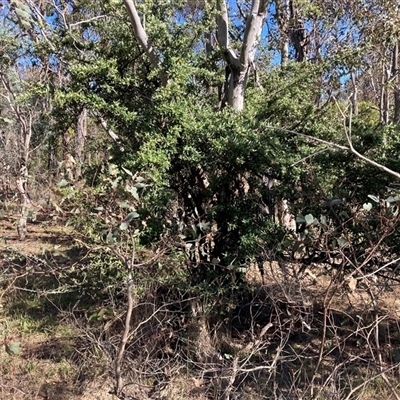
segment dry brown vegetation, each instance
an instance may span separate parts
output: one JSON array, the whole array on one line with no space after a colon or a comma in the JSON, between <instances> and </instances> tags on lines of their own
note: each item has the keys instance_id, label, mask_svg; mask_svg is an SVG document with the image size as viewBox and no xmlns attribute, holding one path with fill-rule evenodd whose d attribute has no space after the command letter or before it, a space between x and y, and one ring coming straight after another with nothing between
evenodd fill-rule
<instances>
[{"instance_id":1,"label":"dry brown vegetation","mask_svg":"<svg viewBox=\"0 0 400 400\"><path fill-rule=\"evenodd\" d=\"M254 265L249 266L246 278L254 289L218 321L212 311L204 312L207 303L182 292L180 301L160 285L149 284L147 288L135 288L133 315L122 366L124 398L145 399L301 399L348 399L399 398L398 376L400 369L400 328L398 323L400 284L396 277L382 279L375 276L354 282L344 273L328 274L324 265L313 265L300 274L295 264L289 265L274 261L263 265L262 271ZM3 345L0 355L1 381L1 398L28 399L115 399L114 363L123 330L125 310L123 292L124 282L115 282L113 288L104 288L100 296L84 292L85 288L73 284L76 272L84 274L89 254L100 250L83 248L62 224L42 216L43 221L29 224L29 238L23 243L17 240L13 216L4 214L1 220L1 274L2 284L0 326ZM12 342L19 345L20 353L12 355L5 351Z\"/></svg>"}]
</instances>

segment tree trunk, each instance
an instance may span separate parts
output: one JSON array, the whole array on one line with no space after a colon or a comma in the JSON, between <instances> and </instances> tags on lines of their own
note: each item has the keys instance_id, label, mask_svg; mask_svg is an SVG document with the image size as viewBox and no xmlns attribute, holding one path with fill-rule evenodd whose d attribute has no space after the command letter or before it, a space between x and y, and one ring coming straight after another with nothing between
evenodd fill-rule
<instances>
[{"instance_id":1,"label":"tree trunk","mask_svg":"<svg viewBox=\"0 0 400 400\"><path fill-rule=\"evenodd\" d=\"M70 182L74 180L74 173L73 173L75 162L74 158L72 155L71 147L71 143L72 133L70 128L63 133L62 140L63 155L64 167L64 173L67 178Z\"/></svg>"},{"instance_id":2,"label":"tree trunk","mask_svg":"<svg viewBox=\"0 0 400 400\"><path fill-rule=\"evenodd\" d=\"M301 62L305 60L305 53L306 39L304 23L299 16L299 11L293 6L293 1L289 1L290 22L288 27L289 33L289 37L295 50L295 61Z\"/></svg>"},{"instance_id":3,"label":"tree trunk","mask_svg":"<svg viewBox=\"0 0 400 400\"><path fill-rule=\"evenodd\" d=\"M249 67L246 70L242 71L232 67L229 79L228 90L228 103L234 110L242 111L244 106L245 91L247 86Z\"/></svg>"},{"instance_id":4,"label":"tree trunk","mask_svg":"<svg viewBox=\"0 0 400 400\"><path fill-rule=\"evenodd\" d=\"M217 6L219 13L217 19L217 23L218 27L217 36L218 43L227 66L230 73L226 74L227 98L228 105L239 112L243 110L244 104L245 92L247 85L249 70L253 66L255 54L259 41L263 25L266 17L268 0L253 0L250 12L246 19L246 25L243 42L242 42L239 55L236 52L230 45L228 28L229 24L228 8L225 0L217 0Z\"/></svg>"},{"instance_id":5,"label":"tree trunk","mask_svg":"<svg viewBox=\"0 0 400 400\"><path fill-rule=\"evenodd\" d=\"M20 136L22 139L22 165L20 169L20 173L17 179L17 188L20 194L21 204L20 216L17 228L18 235L20 240L25 240L27 233L27 219L29 210L31 206L31 200L27 190L28 172L28 166L30 150L30 145L32 134L32 116L28 115L25 119L21 117L20 121L21 125L21 131Z\"/></svg>"},{"instance_id":6,"label":"tree trunk","mask_svg":"<svg viewBox=\"0 0 400 400\"><path fill-rule=\"evenodd\" d=\"M87 109L84 107L80 114L79 114L76 126L75 139L74 147L75 147L75 179L79 179L81 177L83 161L84 161L84 151L85 141L87 134Z\"/></svg>"},{"instance_id":7,"label":"tree trunk","mask_svg":"<svg viewBox=\"0 0 400 400\"><path fill-rule=\"evenodd\" d=\"M130 18L132 28L133 28L134 35L138 41L139 44L145 52L149 58L153 66L154 67L159 70L159 77L162 84L165 87L168 83L168 76L162 68L161 61L154 48L141 22L135 5L132 0L123 0Z\"/></svg>"},{"instance_id":8,"label":"tree trunk","mask_svg":"<svg viewBox=\"0 0 400 400\"><path fill-rule=\"evenodd\" d=\"M262 29L266 16L269 0L253 0L250 12L246 18L246 27L239 55L230 47L228 30L229 24L228 8L226 0L217 0L217 7L218 11L217 22L217 38L219 46L230 73L226 74L227 96L227 103L234 109L238 111L242 111L244 104L244 97L248 79L249 70L253 65L256 50L261 34ZM135 37L153 65L159 72L160 79L163 86L168 85L168 78L167 73L163 70L161 60L157 52L148 36L142 23L133 0L123 0L128 13L133 31Z\"/></svg>"},{"instance_id":9,"label":"tree trunk","mask_svg":"<svg viewBox=\"0 0 400 400\"><path fill-rule=\"evenodd\" d=\"M399 66L400 68L399 61L399 41L397 41L394 48L393 52L392 67L392 76L395 82L394 87L394 112L393 121L396 125L400 123L400 83Z\"/></svg>"},{"instance_id":10,"label":"tree trunk","mask_svg":"<svg viewBox=\"0 0 400 400\"><path fill-rule=\"evenodd\" d=\"M356 78L356 73L353 72L351 75L352 86L353 90L351 97L352 107L352 114L355 116L359 115L358 114L358 88Z\"/></svg>"},{"instance_id":11,"label":"tree trunk","mask_svg":"<svg viewBox=\"0 0 400 400\"><path fill-rule=\"evenodd\" d=\"M280 40L279 44L281 56L281 66L286 66L288 62L289 58L289 39L288 35L290 18L289 2L284 0L275 0L276 16L278 26L279 30Z\"/></svg>"},{"instance_id":12,"label":"tree trunk","mask_svg":"<svg viewBox=\"0 0 400 400\"><path fill-rule=\"evenodd\" d=\"M388 124L389 122L389 112L390 104L389 91L388 87L390 78L390 69L388 69L386 65L383 65L383 70L381 83L381 87L380 110L380 121L384 124Z\"/></svg>"},{"instance_id":13,"label":"tree trunk","mask_svg":"<svg viewBox=\"0 0 400 400\"><path fill-rule=\"evenodd\" d=\"M20 194L20 205L21 203L20 216L18 222L17 229L19 240L25 240L27 233L27 220L29 209L31 205L31 201L26 186L27 182L28 172L27 168L24 166L20 168L20 173L17 179L16 185L18 190Z\"/></svg>"}]
</instances>

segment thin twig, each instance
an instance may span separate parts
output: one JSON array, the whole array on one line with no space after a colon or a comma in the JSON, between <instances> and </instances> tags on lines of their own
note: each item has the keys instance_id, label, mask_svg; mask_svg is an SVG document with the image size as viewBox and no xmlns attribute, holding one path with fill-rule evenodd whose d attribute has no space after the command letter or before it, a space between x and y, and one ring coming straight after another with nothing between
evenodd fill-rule
<instances>
[{"instance_id":1,"label":"thin twig","mask_svg":"<svg viewBox=\"0 0 400 400\"><path fill-rule=\"evenodd\" d=\"M365 162L376 167L377 168L391 175L397 177L395 178L400 179L400 173L396 172L381 164L377 162L372 160L358 152L353 146L351 135L352 133L351 128L352 130L352 114L350 111L348 119L349 121L347 126L346 123L346 116L341 108L338 103L337 99L334 98L336 104L339 111L342 116L343 120L343 125L346 138L349 145L349 148L352 153Z\"/></svg>"},{"instance_id":2,"label":"thin twig","mask_svg":"<svg viewBox=\"0 0 400 400\"><path fill-rule=\"evenodd\" d=\"M400 363L398 363L386 369L381 371L373 376L367 379L360 384L358 385L350 391L346 398L342 399L345 400L349 400L353 398L354 393L355 393L359 390L365 387L371 382L380 376L382 376L387 372L399 367Z\"/></svg>"}]
</instances>

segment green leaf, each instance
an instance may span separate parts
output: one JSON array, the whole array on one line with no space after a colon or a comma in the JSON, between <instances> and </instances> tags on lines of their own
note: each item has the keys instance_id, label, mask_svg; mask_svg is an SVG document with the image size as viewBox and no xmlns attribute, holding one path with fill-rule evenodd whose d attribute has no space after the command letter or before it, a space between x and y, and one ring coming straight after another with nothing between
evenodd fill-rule
<instances>
[{"instance_id":1,"label":"green leaf","mask_svg":"<svg viewBox=\"0 0 400 400\"><path fill-rule=\"evenodd\" d=\"M120 225L120 230L124 231L128 229L130 222L134 219L139 217L139 214L136 212L130 212L125 219Z\"/></svg>"},{"instance_id":2,"label":"green leaf","mask_svg":"<svg viewBox=\"0 0 400 400\"><path fill-rule=\"evenodd\" d=\"M114 181L112 181L111 185L113 189L116 189L118 186L119 182L121 179L121 177L117 177Z\"/></svg>"},{"instance_id":3,"label":"green leaf","mask_svg":"<svg viewBox=\"0 0 400 400\"><path fill-rule=\"evenodd\" d=\"M69 185L69 182L67 180L63 179L56 185L61 188L65 187Z\"/></svg>"},{"instance_id":4,"label":"green leaf","mask_svg":"<svg viewBox=\"0 0 400 400\"><path fill-rule=\"evenodd\" d=\"M30 20L31 17L29 13L25 10L19 9L21 8L16 8L15 11L19 17L26 20Z\"/></svg>"},{"instance_id":5,"label":"green leaf","mask_svg":"<svg viewBox=\"0 0 400 400\"><path fill-rule=\"evenodd\" d=\"M131 193L135 200L139 201L139 197L138 192L136 187L133 186L129 188L128 191L129 192Z\"/></svg>"},{"instance_id":6,"label":"green leaf","mask_svg":"<svg viewBox=\"0 0 400 400\"><path fill-rule=\"evenodd\" d=\"M389 196L386 200L387 203L391 203L396 202L400 200L400 196L398 195L394 196Z\"/></svg>"},{"instance_id":7,"label":"green leaf","mask_svg":"<svg viewBox=\"0 0 400 400\"><path fill-rule=\"evenodd\" d=\"M120 201L122 202L118 202L119 207L122 208L128 208L131 206L125 201Z\"/></svg>"},{"instance_id":8,"label":"green leaf","mask_svg":"<svg viewBox=\"0 0 400 400\"><path fill-rule=\"evenodd\" d=\"M379 203L379 198L373 195L368 195L368 197L372 200L377 203Z\"/></svg>"},{"instance_id":9,"label":"green leaf","mask_svg":"<svg viewBox=\"0 0 400 400\"><path fill-rule=\"evenodd\" d=\"M372 209L372 203L368 202L369 203L364 203L363 205L363 209L368 212L369 211Z\"/></svg>"},{"instance_id":10,"label":"green leaf","mask_svg":"<svg viewBox=\"0 0 400 400\"><path fill-rule=\"evenodd\" d=\"M16 356L20 354L20 344L16 342L12 342L14 343L7 344L6 347L6 351L9 355L14 356Z\"/></svg>"},{"instance_id":11,"label":"green leaf","mask_svg":"<svg viewBox=\"0 0 400 400\"><path fill-rule=\"evenodd\" d=\"M210 222L199 222L198 225L197 225L202 232L208 232L210 229Z\"/></svg>"},{"instance_id":12,"label":"green leaf","mask_svg":"<svg viewBox=\"0 0 400 400\"><path fill-rule=\"evenodd\" d=\"M339 205L343 203L344 202L340 199L332 199L329 203L330 206L337 205Z\"/></svg>"},{"instance_id":13,"label":"green leaf","mask_svg":"<svg viewBox=\"0 0 400 400\"><path fill-rule=\"evenodd\" d=\"M346 240L345 239L341 237L341 238L338 239L338 243L339 247L343 247L346 243Z\"/></svg>"},{"instance_id":14,"label":"green leaf","mask_svg":"<svg viewBox=\"0 0 400 400\"><path fill-rule=\"evenodd\" d=\"M148 186L149 185L139 182L138 182L134 184L134 187L138 188L141 189L139 188L144 188Z\"/></svg>"},{"instance_id":15,"label":"green leaf","mask_svg":"<svg viewBox=\"0 0 400 400\"><path fill-rule=\"evenodd\" d=\"M128 174L128 175L132 177L133 176L132 172L127 169L123 167L121 167L124 172Z\"/></svg>"},{"instance_id":16,"label":"green leaf","mask_svg":"<svg viewBox=\"0 0 400 400\"><path fill-rule=\"evenodd\" d=\"M31 14L31 10L30 7L25 4L23 4L19 2L18 8L23 11L29 15Z\"/></svg>"},{"instance_id":17,"label":"green leaf","mask_svg":"<svg viewBox=\"0 0 400 400\"><path fill-rule=\"evenodd\" d=\"M124 221L120 224L120 230L124 231L128 229L129 225L129 223Z\"/></svg>"},{"instance_id":18,"label":"green leaf","mask_svg":"<svg viewBox=\"0 0 400 400\"><path fill-rule=\"evenodd\" d=\"M305 222L308 224L312 224L314 220L314 216L312 214L308 214L303 218L305 218Z\"/></svg>"},{"instance_id":19,"label":"green leaf","mask_svg":"<svg viewBox=\"0 0 400 400\"><path fill-rule=\"evenodd\" d=\"M108 171L111 176L115 176L118 175L118 167L114 164L109 164L109 171Z\"/></svg>"},{"instance_id":20,"label":"green leaf","mask_svg":"<svg viewBox=\"0 0 400 400\"><path fill-rule=\"evenodd\" d=\"M91 314L88 318L88 319L90 322L94 320L98 320L98 314L96 313Z\"/></svg>"},{"instance_id":21,"label":"green leaf","mask_svg":"<svg viewBox=\"0 0 400 400\"><path fill-rule=\"evenodd\" d=\"M20 24L24 29L28 29L32 28L31 24L28 20L21 18L20 20Z\"/></svg>"},{"instance_id":22,"label":"green leaf","mask_svg":"<svg viewBox=\"0 0 400 400\"><path fill-rule=\"evenodd\" d=\"M108 233L106 237L106 241L108 244L112 244L115 243L116 239L116 238L112 232L108 232Z\"/></svg>"},{"instance_id":23,"label":"green leaf","mask_svg":"<svg viewBox=\"0 0 400 400\"><path fill-rule=\"evenodd\" d=\"M126 217L124 221L129 223L134 219L139 217L139 214L136 212L132 212L130 213L126 216Z\"/></svg>"},{"instance_id":24,"label":"green leaf","mask_svg":"<svg viewBox=\"0 0 400 400\"><path fill-rule=\"evenodd\" d=\"M298 215L296 218L296 223L300 223L298 224L304 223L306 222L305 217L302 215Z\"/></svg>"}]
</instances>

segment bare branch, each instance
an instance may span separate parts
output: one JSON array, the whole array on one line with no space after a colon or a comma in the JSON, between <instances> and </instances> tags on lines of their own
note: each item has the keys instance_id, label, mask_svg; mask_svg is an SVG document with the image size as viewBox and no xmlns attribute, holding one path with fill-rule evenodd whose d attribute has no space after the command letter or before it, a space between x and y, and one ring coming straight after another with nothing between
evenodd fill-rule
<instances>
[{"instance_id":1,"label":"bare branch","mask_svg":"<svg viewBox=\"0 0 400 400\"><path fill-rule=\"evenodd\" d=\"M104 118L98 113L94 111L91 111L91 113L100 123L100 124L106 132L115 143L120 146L120 151L123 152L124 148L120 141L120 139L118 135L110 128Z\"/></svg>"},{"instance_id":2,"label":"bare branch","mask_svg":"<svg viewBox=\"0 0 400 400\"><path fill-rule=\"evenodd\" d=\"M385 373L396 369L399 368L400 363L397 363L389 367L384 370L381 370L379 373L375 374L368 378L362 381L362 383L358 385L351 390L348 395L344 400L350 400L357 391L364 388L371 382L378 378L380 376L384 375Z\"/></svg>"},{"instance_id":3,"label":"bare branch","mask_svg":"<svg viewBox=\"0 0 400 400\"><path fill-rule=\"evenodd\" d=\"M239 60L229 43L229 19L227 5L225 0L217 0L217 8L219 12L217 19L217 38L218 44L224 56L226 62L232 65L239 66Z\"/></svg>"},{"instance_id":4,"label":"bare branch","mask_svg":"<svg viewBox=\"0 0 400 400\"><path fill-rule=\"evenodd\" d=\"M269 130L276 130L284 132L293 134L304 138L308 140L327 145L328 146L332 148L335 148L347 151L350 151L350 148L346 146L341 145L331 142L318 138L308 135L292 130L280 127L274 126L265 126L264 128L268 129Z\"/></svg>"},{"instance_id":5,"label":"bare branch","mask_svg":"<svg viewBox=\"0 0 400 400\"><path fill-rule=\"evenodd\" d=\"M400 173L396 172L385 166L373 160L372 160L358 152L353 146L351 137L352 119L352 112L349 113L349 118L348 127L346 124L346 117L343 111L337 101L335 97L334 99L336 104L339 111L343 118L343 125L346 138L349 145L349 150L360 159L369 164L399 179L400 179Z\"/></svg>"},{"instance_id":6,"label":"bare branch","mask_svg":"<svg viewBox=\"0 0 400 400\"><path fill-rule=\"evenodd\" d=\"M348 128L344 124L346 137L349 143L349 147L341 145L308 135L292 130L280 127L267 126L264 128L271 130L277 130L293 134L318 143L324 144L332 148L338 149L350 152L357 156L358 158L371 165L399 179L400 179L400 173L396 172L385 166L379 163L364 156L356 150L354 148L352 144L351 138L351 134L348 132Z\"/></svg>"},{"instance_id":7,"label":"bare branch","mask_svg":"<svg viewBox=\"0 0 400 400\"><path fill-rule=\"evenodd\" d=\"M89 23L95 20L102 19L108 17L105 15L98 15L100 16L95 16L86 20L84 20L69 24L69 27L72 27L80 25L87 23Z\"/></svg>"},{"instance_id":8,"label":"bare branch","mask_svg":"<svg viewBox=\"0 0 400 400\"><path fill-rule=\"evenodd\" d=\"M380 267L376 270L370 273L361 276L356 278L358 280L364 280L364 279L375 275L384 269L391 265L399 262L400 260L400 258L397 258L387 263Z\"/></svg>"},{"instance_id":9,"label":"bare branch","mask_svg":"<svg viewBox=\"0 0 400 400\"><path fill-rule=\"evenodd\" d=\"M166 86L168 83L168 79L166 73L161 69L162 65L160 59L157 54L142 24L140 19L135 5L133 0L123 0L129 15L134 34L139 43L139 44L146 53L154 67L159 70L159 77L163 85Z\"/></svg>"}]
</instances>

